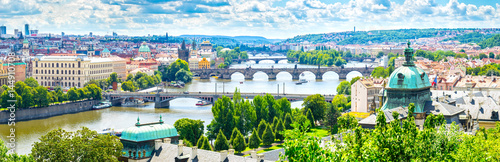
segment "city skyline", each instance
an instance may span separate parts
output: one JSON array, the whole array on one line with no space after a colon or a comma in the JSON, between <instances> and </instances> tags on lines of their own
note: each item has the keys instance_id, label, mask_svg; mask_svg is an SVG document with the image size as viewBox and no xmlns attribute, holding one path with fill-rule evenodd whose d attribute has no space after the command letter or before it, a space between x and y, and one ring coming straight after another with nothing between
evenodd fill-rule
<instances>
[{"instance_id":1,"label":"city skyline","mask_svg":"<svg viewBox=\"0 0 500 162\"><path fill-rule=\"evenodd\" d=\"M97 0L91 1L30 1L26 2L8 1L2 1L0 11L3 15L0 24L7 26L7 33L11 34L15 28L22 30L25 24L30 24L30 29L36 29L43 33L87 34L91 32L96 35L112 35L113 31L121 35L144 36L150 35L164 35L166 31L173 36L188 34L219 35L236 36L242 35L261 36L268 38L290 38L297 35L349 31L353 30L355 25L357 31L388 29L417 28L488 28L493 27L500 22L500 4L491 1L453 0L419 0L415 1L405 0L338 0L334 1L318 0L295 0L291 1L269 0L259 1L219 0L202 0L182 1L174 0L166 2L161 2L152 0L136 2L132 1Z\"/></svg>"}]
</instances>

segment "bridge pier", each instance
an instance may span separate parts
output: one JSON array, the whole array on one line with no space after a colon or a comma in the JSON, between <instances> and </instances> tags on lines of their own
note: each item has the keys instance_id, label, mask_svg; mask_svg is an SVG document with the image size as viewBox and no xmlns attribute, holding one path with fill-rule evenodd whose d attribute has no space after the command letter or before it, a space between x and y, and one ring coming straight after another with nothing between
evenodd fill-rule
<instances>
[{"instance_id":1,"label":"bridge pier","mask_svg":"<svg viewBox=\"0 0 500 162\"><path fill-rule=\"evenodd\" d=\"M256 64L259 64L259 60L255 60Z\"/></svg>"},{"instance_id":2,"label":"bridge pier","mask_svg":"<svg viewBox=\"0 0 500 162\"><path fill-rule=\"evenodd\" d=\"M278 64L280 60L275 60L275 64Z\"/></svg>"},{"instance_id":3,"label":"bridge pier","mask_svg":"<svg viewBox=\"0 0 500 162\"><path fill-rule=\"evenodd\" d=\"M222 79L231 79L231 74L222 74Z\"/></svg>"},{"instance_id":4,"label":"bridge pier","mask_svg":"<svg viewBox=\"0 0 500 162\"><path fill-rule=\"evenodd\" d=\"M318 79L322 79L322 75L323 76L321 73L317 73L315 75L317 80Z\"/></svg>"},{"instance_id":5,"label":"bridge pier","mask_svg":"<svg viewBox=\"0 0 500 162\"><path fill-rule=\"evenodd\" d=\"M299 80L299 78L300 74L292 74L292 79L295 80Z\"/></svg>"},{"instance_id":6,"label":"bridge pier","mask_svg":"<svg viewBox=\"0 0 500 162\"><path fill-rule=\"evenodd\" d=\"M276 80L276 74L272 73L273 74L268 74L268 79L272 80Z\"/></svg>"},{"instance_id":7,"label":"bridge pier","mask_svg":"<svg viewBox=\"0 0 500 162\"><path fill-rule=\"evenodd\" d=\"M170 102L169 100L163 101L161 99L160 94L155 94L155 108L169 108L170 104L169 102Z\"/></svg>"}]
</instances>

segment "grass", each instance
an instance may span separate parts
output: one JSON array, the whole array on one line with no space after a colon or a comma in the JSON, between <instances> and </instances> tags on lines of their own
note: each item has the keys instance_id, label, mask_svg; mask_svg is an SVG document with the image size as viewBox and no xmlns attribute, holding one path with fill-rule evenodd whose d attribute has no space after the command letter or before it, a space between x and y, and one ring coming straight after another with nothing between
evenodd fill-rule
<instances>
[{"instance_id":1,"label":"grass","mask_svg":"<svg viewBox=\"0 0 500 162\"><path fill-rule=\"evenodd\" d=\"M4 111L9 109L8 108L0 108L0 111Z\"/></svg>"},{"instance_id":2,"label":"grass","mask_svg":"<svg viewBox=\"0 0 500 162\"><path fill-rule=\"evenodd\" d=\"M325 137L329 135L329 134L328 130L320 128L312 128L309 130L310 131L306 133L306 135L314 137Z\"/></svg>"},{"instance_id":3,"label":"grass","mask_svg":"<svg viewBox=\"0 0 500 162\"><path fill-rule=\"evenodd\" d=\"M260 150L256 152L257 154L262 153L269 151L276 150L284 147L282 146L284 145L275 145L277 146L273 146L262 150ZM247 147L248 148L244 150L246 151L241 151L244 152L250 150L252 150ZM245 154L247 155L243 155L243 157L250 156L250 154Z\"/></svg>"}]
</instances>

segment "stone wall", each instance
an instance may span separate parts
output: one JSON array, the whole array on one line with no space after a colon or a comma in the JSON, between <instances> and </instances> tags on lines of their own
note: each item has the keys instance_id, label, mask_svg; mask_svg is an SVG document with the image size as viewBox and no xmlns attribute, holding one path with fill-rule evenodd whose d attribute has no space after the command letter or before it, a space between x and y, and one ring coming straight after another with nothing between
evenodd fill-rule
<instances>
[{"instance_id":1,"label":"stone wall","mask_svg":"<svg viewBox=\"0 0 500 162\"><path fill-rule=\"evenodd\" d=\"M76 113L85 111L92 110L92 106L99 102L96 100L89 100L85 101L80 101L69 103L51 105L47 107L40 108L20 109L16 110L15 115L15 121L23 121L37 119L46 118L66 114ZM6 124L10 117L10 111L0 111L0 124Z\"/></svg>"}]
</instances>

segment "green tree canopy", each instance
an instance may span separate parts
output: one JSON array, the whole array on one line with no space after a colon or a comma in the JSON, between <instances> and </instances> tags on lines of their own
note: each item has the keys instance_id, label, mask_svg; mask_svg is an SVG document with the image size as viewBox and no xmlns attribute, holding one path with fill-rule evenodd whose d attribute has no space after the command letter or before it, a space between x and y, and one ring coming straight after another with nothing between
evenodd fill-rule
<instances>
[{"instance_id":1,"label":"green tree canopy","mask_svg":"<svg viewBox=\"0 0 500 162\"><path fill-rule=\"evenodd\" d=\"M318 94L314 94L316 95L311 95L304 99L304 103L301 105L305 107L304 108L303 113L305 114L307 113L310 109L314 119L315 120L322 120L324 116L324 113L326 109L327 103L322 95Z\"/></svg>"},{"instance_id":2,"label":"green tree canopy","mask_svg":"<svg viewBox=\"0 0 500 162\"><path fill-rule=\"evenodd\" d=\"M249 142L248 147L252 149L257 148L258 148L261 142L261 141L256 130L254 128L252 132L252 133L249 139Z\"/></svg>"},{"instance_id":3,"label":"green tree canopy","mask_svg":"<svg viewBox=\"0 0 500 162\"><path fill-rule=\"evenodd\" d=\"M229 149L229 145L225 135L221 132L223 131L219 131L219 132L215 141L214 148L216 151L227 150Z\"/></svg>"},{"instance_id":4,"label":"green tree canopy","mask_svg":"<svg viewBox=\"0 0 500 162\"><path fill-rule=\"evenodd\" d=\"M38 161L78 161L82 160L89 161L119 161L116 159L122 155L123 146L118 136L102 135L83 126L82 129L75 132L68 132L59 128L51 131L39 138L40 142L34 142L31 155Z\"/></svg>"},{"instance_id":5,"label":"green tree canopy","mask_svg":"<svg viewBox=\"0 0 500 162\"><path fill-rule=\"evenodd\" d=\"M275 137L274 136L273 130L269 124L266 124L266 128L263 133L262 137L262 141L263 145L271 145L274 141Z\"/></svg>"},{"instance_id":6,"label":"green tree canopy","mask_svg":"<svg viewBox=\"0 0 500 162\"><path fill-rule=\"evenodd\" d=\"M180 139L184 139L190 142L195 145L199 145L196 143L203 134L204 128L204 124L203 126L204 121L199 120L195 120L186 118L184 118L177 120L174 124L174 126L177 130Z\"/></svg>"},{"instance_id":7,"label":"green tree canopy","mask_svg":"<svg viewBox=\"0 0 500 162\"><path fill-rule=\"evenodd\" d=\"M350 95L351 91L351 86L350 82L346 81L342 81L337 87L337 94L341 94Z\"/></svg>"}]
</instances>

